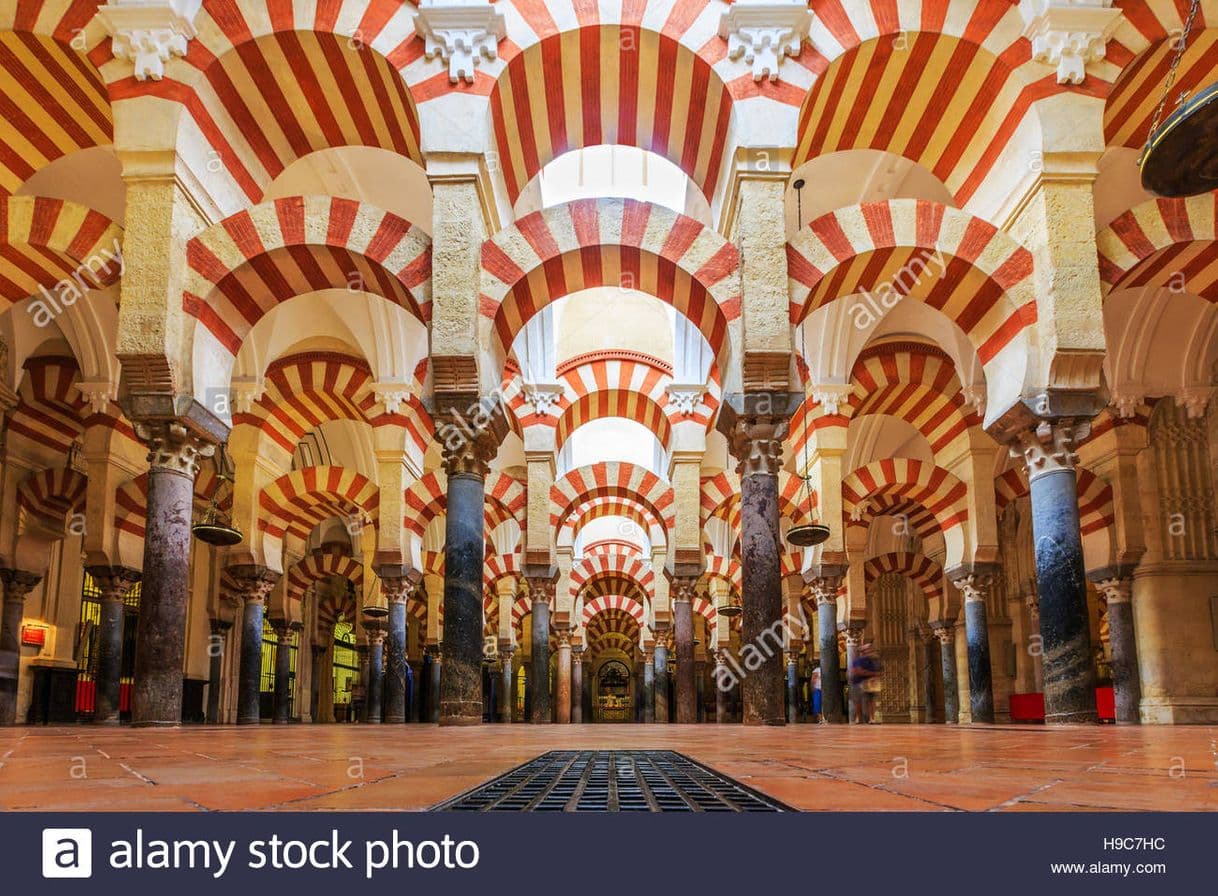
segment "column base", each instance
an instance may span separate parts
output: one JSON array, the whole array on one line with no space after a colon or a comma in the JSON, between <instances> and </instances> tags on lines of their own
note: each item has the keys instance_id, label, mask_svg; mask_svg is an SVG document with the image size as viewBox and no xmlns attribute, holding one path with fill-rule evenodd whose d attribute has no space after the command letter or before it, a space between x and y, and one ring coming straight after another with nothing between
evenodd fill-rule
<instances>
[{"instance_id":1,"label":"column base","mask_svg":"<svg viewBox=\"0 0 1218 896\"><path fill-rule=\"evenodd\" d=\"M1140 704L1141 719L1143 724L1218 724L1218 698L1196 697L1143 697Z\"/></svg>"},{"instance_id":2,"label":"column base","mask_svg":"<svg viewBox=\"0 0 1218 896\"><path fill-rule=\"evenodd\" d=\"M90 721L90 725L94 727L116 727L120 726L121 722L119 719L108 719L100 720L94 719Z\"/></svg>"},{"instance_id":3,"label":"column base","mask_svg":"<svg viewBox=\"0 0 1218 896\"><path fill-rule=\"evenodd\" d=\"M483 719L481 702L441 702L438 722L442 726L469 726L482 724Z\"/></svg>"},{"instance_id":4,"label":"column base","mask_svg":"<svg viewBox=\"0 0 1218 896\"><path fill-rule=\"evenodd\" d=\"M183 726L181 722L175 722L155 720L148 720L146 721L134 721L130 723L130 727L135 728L160 728L164 729L171 728L179 728Z\"/></svg>"}]
</instances>

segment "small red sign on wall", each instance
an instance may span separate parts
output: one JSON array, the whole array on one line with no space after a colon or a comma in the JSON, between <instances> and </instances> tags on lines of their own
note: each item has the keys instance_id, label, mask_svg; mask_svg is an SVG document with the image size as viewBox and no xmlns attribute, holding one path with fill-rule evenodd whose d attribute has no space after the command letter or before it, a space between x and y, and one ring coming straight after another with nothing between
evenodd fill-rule
<instances>
[{"instance_id":1,"label":"small red sign on wall","mask_svg":"<svg viewBox=\"0 0 1218 896\"><path fill-rule=\"evenodd\" d=\"M21 644L25 646L42 648L45 644L47 631L45 627L32 625L23 625L21 632Z\"/></svg>"}]
</instances>

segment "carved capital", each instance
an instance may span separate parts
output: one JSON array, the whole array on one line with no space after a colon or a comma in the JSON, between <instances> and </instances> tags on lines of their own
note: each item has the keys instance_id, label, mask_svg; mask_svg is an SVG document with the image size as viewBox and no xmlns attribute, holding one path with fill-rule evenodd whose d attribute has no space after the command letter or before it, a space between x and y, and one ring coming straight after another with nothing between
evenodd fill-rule
<instances>
[{"instance_id":1,"label":"carved capital","mask_svg":"<svg viewBox=\"0 0 1218 896\"><path fill-rule=\"evenodd\" d=\"M1096 587L1107 604L1122 603L1130 603L1132 598L1132 578L1125 577L1123 578L1110 578L1095 582Z\"/></svg>"},{"instance_id":2,"label":"carved capital","mask_svg":"<svg viewBox=\"0 0 1218 896\"><path fill-rule=\"evenodd\" d=\"M950 646L954 644L955 632L955 624L941 621L930 623L931 631L934 637L936 637L942 646Z\"/></svg>"},{"instance_id":3,"label":"carved capital","mask_svg":"<svg viewBox=\"0 0 1218 896\"><path fill-rule=\"evenodd\" d=\"M414 592L416 586L409 576L396 576L386 575L380 577L381 590L389 604L400 603L405 603Z\"/></svg>"},{"instance_id":4,"label":"carved capital","mask_svg":"<svg viewBox=\"0 0 1218 896\"><path fill-rule=\"evenodd\" d=\"M430 60L438 57L448 62L450 82L455 84L462 80L473 84L475 78L475 68L484 60L491 61L497 59L497 45L506 35L505 17L485 0L467 0L460 2L437 0L422 0L415 21L416 31L425 38L425 57Z\"/></svg>"},{"instance_id":5,"label":"carved capital","mask_svg":"<svg viewBox=\"0 0 1218 896\"><path fill-rule=\"evenodd\" d=\"M529 577L526 581L531 603L535 605L542 603L552 607L554 603L557 583L553 578Z\"/></svg>"},{"instance_id":6,"label":"carved capital","mask_svg":"<svg viewBox=\"0 0 1218 896\"><path fill-rule=\"evenodd\" d=\"M233 623L229 620L216 617L209 618L209 626L210 634L214 637L223 637L231 630ZM315 651L318 648L314 647Z\"/></svg>"},{"instance_id":7,"label":"carved capital","mask_svg":"<svg viewBox=\"0 0 1218 896\"><path fill-rule=\"evenodd\" d=\"M984 602L987 592L993 583L993 573L978 571L968 572L953 576L949 580L962 593L965 603Z\"/></svg>"},{"instance_id":8,"label":"carved capital","mask_svg":"<svg viewBox=\"0 0 1218 896\"><path fill-rule=\"evenodd\" d=\"M843 405L848 401L853 391L853 384L817 384L810 390L812 399L819 404L826 415L835 416L839 414Z\"/></svg>"},{"instance_id":9,"label":"carved capital","mask_svg":"<svg viewBox=\"0 0 1218 896\"><path fill-rule=\"evenodd\" d=\"M481 433L467 440L461 440L452 444L445 443L442 454L442 460L447 476L470 475L485 479L489 472L490 461L496 456L499 442L489 433Z\"/></svg>"},{"instance_id":10,"label":"carved capital","mask_svg":"<svg viewBox=\"0 0 1218 896\"><path fill-rule=\"evenodd\" d=\"M378 382L373 385L373 391L378 402L388 415L396 415L400 413L404 405L408 404L413 394L409 385L404 383L384 382Z\"/></svg>"},{"instance_id":11,"label":"carved capital","mask_svg":"<svg viewBox=\"0 0 1218 896\"><path fill-rule=\"evenodd\" d=\"M862 644L866 640L864 636L865 622L852 620L841 626L847 645L856 648Z\"/></svg>"},{"instance_id":12,"label":"carved capital","mask_svg":"<svg viewBox=\"0 0 1218 896\"><path fill-rule=\"evenodd\" d=\"M729 451L738 460L737 472L742 478L751 475L777 475L781 468L783 441L788 429L788 421L784 418L766 415L738 417L729 436Z\"/></svg>"},{"instance_id":13,"label":"carved capital","mask_svg":"<svg viewBox=\"0 0 1218 896\"><path fill-rule=\"evenodd\" d=\"M237 590L237 597L247 603L251 602L264 603L280 578L280 574L262 566L251 564L244 564L228 567L226 572Z\"/></svg>"},{"instance_id":14,"label":"carved capital","mask_svg":"<svg viewBox=\"0 0 1218 896\"><path fill-rule=\"evenodd\" d=\"M673 603L691 603L696 595L696 589L701 577L673 576L670 580L670 598Z\"/></svg>"},{"instance_id":15,"label":"carved capital","mask_svg":"<svg viewBox=\"0 0 1218 896\"><path fill-rule=\"evenodd\" d=\"M526 383L524 387L524 395L529 404L533 407L535 414L543 417L550 416L551 412L561 401L564 395L564 386L560 383L551 383L539 382L537 383Z\"/></svg>"},{"instance_id":16,"label":"carved capital","mask_svg":"<svg viewBox=\"0 0 1218 896\"><path fill-rule=\"evenodd\" d=\"M692 417L696 412L706 391L705 385L700 383L686 384L671 383L666 388L669 407L674 409L681 417Z\"/></svg>"},{"instance_id":17,"label":"carved capital","mask_svg":"<svg viewBox=\"0 0 1218 896\"><path fill-rule=\"evenodd\" d=\"M570 648L572 633L570 629L564 628L559 628L554 631L558 649Z\"/></svg>"},{"instance_id":18,"label":"carved capital","mask_svg":"<svg viewBox=\"0 0 1218 896\"><path fill-rule=\"evenodd\" d=\"M815 600L818 605L835 604L843 576L839 575L812 578L808 583L809 588Z\"/></svg>"},{"instance_id":19,"label":"carved capital","mask_svg":"<svg viewBox=\"0 0 1218 896\"><path fill-rule=\"evenodd\" d=\"M759 82L767 78L772 82L778 81L780 64L785 56L796 57L800 54L802 43L807 38L813 17L804 0L736 0L722 16L719 28L719 36L728 42L728 57L733 60L742 59L751 66L754 80Z\"/></svg>"},{"instance_id":20,"label":"carved capital","mask_svg":"<svg viewBox=\"0 0 1218 896\"><path fill-rule=\"evenodd\" d=\"M377 622L365 622L363 625L369 645L377 646L382 645L387 635L387 630L383 623Z\"/></svg>"},{"instance_id":21,"label":"carved capital","mask_svg":"<svg viewBox=\"0 0 1218 896\"><path fill-rule=\"evenodd\" d=\"M141 571L121 566L90 566L87 570L101 593L103 600L122 600L141 579Z\"/></svg>"},{"instance_id":22,"label":"carved capital","mask_svg":"<svg viewBox=\"0 0 1218 896\"><path fill-rule=\"evenodd\" d=\"M1081 84L1085 79L1087 65L1102 61L1106 54L1106 46L1121 21L1123 11L1112 8L1112 0L1023 0L1019 7L1026 25L1024 36L1031 41L1033 57L1036 61L1056 67L1058 84Z\"/></svg>"},{"instance_id":23,"label":"carved capital","mask_svg":"<svg viewBox=\"0 0 1218 896\"><path fill-rule=\"evenodd\" d=\"M1090 421L1076 418L1066 418L1057 420L1043 420L1034 427L1022 431L1016 435L1016 442L1010 449L1013 457L1022 457L1027 466L1029 481L1050 473L1066 470L1072 472L1080 461L1075 449L1090 433Z\"/></svg>"},{"instance_id":24,"label":"carved capital","mask_svg":"<svg viewBox=\"0 0 1218 896\"><path fill-rule=\"evenodd\" d=\"M41 581L42 575L26 571L25 570L7 569L0 569L0 582L3 588L4 602L23 602L28 593Z\"/></svg>"},{"instance_id":25,"label":"carved capital","mask_svg":"<svg viewBox=\"0 0 1218 896\"><path fill-rule=\"evenodd\" d=\"M185 475L193 480L198 474L201 460L212 456L217 448L215 443L176 420L153 420L143 421L135 420L134 427L137 437L149 447L147 458L151 471L170 472Z\"/></svg>"},{"instance_id":26,"label":"carved capital","mask_svg":"<svg viewBox=\"0 0 1218 896\"><path fill-rule=\"evenodd\" d=\"M187 52L187 42L195 37L194 19L200 7L200 0L111 0L97 10L97 17L112 38L112 50L116 58L130 61L133 65L135 78L140 81L163 79L166 63L173 57L184 57Z\"/></svg>"}]
</instances>

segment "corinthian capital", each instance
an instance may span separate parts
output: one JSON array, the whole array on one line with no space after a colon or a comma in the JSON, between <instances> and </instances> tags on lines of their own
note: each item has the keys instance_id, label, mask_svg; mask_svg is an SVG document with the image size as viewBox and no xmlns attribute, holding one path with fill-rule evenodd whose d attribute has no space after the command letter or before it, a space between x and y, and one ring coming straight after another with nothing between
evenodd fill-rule
<instances>
[{"instance_id":1,"label":"corinthian capital","mask_svg":"<svg viewBox=\"0 0 1218 896\"><path fill-rule=\"evenodd\" d=\"M541 602L553 607L556 591L556 580L552 577L527 577L526 581L531 603L535 605Z\"/></svg>"},{"instance_id":2,"label":"corinthian capital","mask_svg":"<svg viewBox=\"0 0 1218 896\"><path fill-rule=\"evenodd\" d=\"M216 449L216 443L205 436L194 431L177 420L157 420L137 421L133 425L138 438L149 447L147 458L151 471L179 473L194 479L198 474L201 460L212 456Z\"/></svg>"},{"instance_id":3,"label":"corinthian capital","mask_svg":"<svg viewBox=\"0 0 1218 896\"><path fill-rule=\"evenodd\" d=\"M947 646L954 643L955 631L955 627L953 623L940 621L931 623L931 629L932 633L938 640L941 645Z\"/></svg>"},{"instance_id":4,"label":"corinthian capital","mask_svg":"<svg viewBox=\"0 0 1218 896\"><path fill-rule=\"evenodd\" d=\"M226 573L233 582L238 593L238 597L247 602L264 602L280 578L280 574L262 566L251 564L245 564L228 567Z\"/></svg>"},{"instance_id":5,"label":"corinthian capital","mask_svg":"<svg viewBox=\"0 0 1218 896\"><path fill-rule=\"evenodd\" d=\"M141 571L121 566L92 566L87 569L102 595L103 600L122 599L140 581Z\"/></svg>"},{"instance_id":6,"label":"corinthian capital","mask_svg":"<svg viewBox=\"0 0 1218 896\"><path fill-rule=\"evenodd\" d=\"M415 589L415 584L408 575L393 575L385 574L380 576L381 590L389 604L405 603L413 593Z\"/></svg>"},{"instance_id":7,"label":"corinthian capital","mask_svg":"<svg viewBox=\"0 0 1218 896\"><path fill-rule=\"evenodd\" d=\"M962 594L966 603L979 602L984 602L987 593L994 583L995 575L995 569L978 565L971 568L964 568L948 571L947 576L952 583Z\"/></svg>"},{"instance_id":8,"label":"corinthian capital","mask_svg":"<svg viewBox=\"0 0 1218 896\"><path fill-rule=\"evenodd\" d=\"M12 602L23 601L28 594L41 580L42 576L36 573L13 569L0 569L0 583L3 587L3 597L6 602Z\"/></svg>"},{"instance_id":9,"label":"corinthian capital","mask_svg":"<svg viewBox=\"0 0 1218 896\"><path fill-rule=\"evenodd\" d=\"M755 474L777 475L782 465L782 442L787 432L789 422L770 416L757 415L738 418L729 437L729 450L738 462L737 473L742 477Z\"/></svg>"},{"instance_id":10,"label":"corinthian capital","mask_svg":"<svg viewBox=\"0 0 1218 896\"><path fill-rule=\"evenodd\" d=\"M1065 418L1057 420L1044 420L1034 427L1020 432L1016 437L1016 442L1011 448L1012 456L1023 458L1027 466L1029 480L1033 480L1050 473L1062 471L1073 471L1077 466L1079 459L1075 449L1090 433L1090 420L1075 418Z\"/></svg>"}]
</instances>

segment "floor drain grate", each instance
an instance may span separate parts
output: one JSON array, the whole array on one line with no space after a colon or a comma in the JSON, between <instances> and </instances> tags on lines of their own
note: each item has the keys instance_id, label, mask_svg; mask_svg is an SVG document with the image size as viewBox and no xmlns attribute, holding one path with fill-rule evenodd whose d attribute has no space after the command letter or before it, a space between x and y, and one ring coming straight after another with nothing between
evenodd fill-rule
<instances>
[{"instance_id":1,"label":"floor drain grate","mask_svg":"<svg viewBox=\"0 0 1218 896\"><path fill-rule=\"evenodd\" d=\"M785 812L791 809L675 751L550 751L489 782L434 807L432 811L512 812Z\"/></svg>"}]
</instances>

